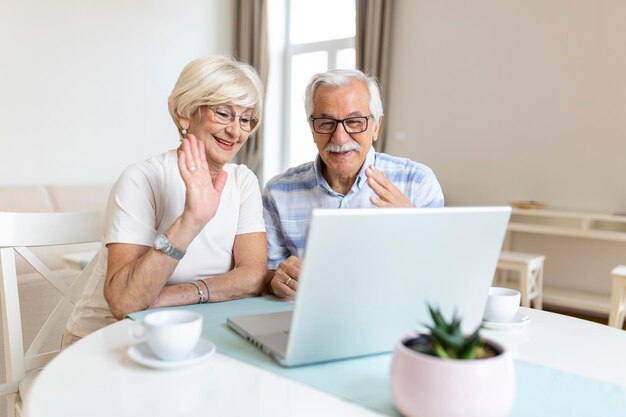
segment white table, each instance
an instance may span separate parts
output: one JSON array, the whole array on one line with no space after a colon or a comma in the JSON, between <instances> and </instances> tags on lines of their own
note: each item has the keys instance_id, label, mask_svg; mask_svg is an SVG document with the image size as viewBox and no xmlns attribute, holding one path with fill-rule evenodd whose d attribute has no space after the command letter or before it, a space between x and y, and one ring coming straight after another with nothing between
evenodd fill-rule
<instances>
[{"instance_id":1,"label":"white table","mask_svg":"<svg viewBox=\"0 0 626 417\"><path fill-rule=\"evenodd\" d=\"M267 416L379 416L380 414L223 355L217 353L207 362L200 366L171 371L158 371L141 367L127 358L126 351L132 342L127 331L132 322L127 319L92 334L63 352L48 365L38 377L25 403L25 416L115 416L119 417L132 416ZM595 323L537 310L522 309L533 321L521 331L484 331L484 335L497 340L509 347L516 358L600 380L626 386L626 332Z\"/></svg>"}]
</instances>

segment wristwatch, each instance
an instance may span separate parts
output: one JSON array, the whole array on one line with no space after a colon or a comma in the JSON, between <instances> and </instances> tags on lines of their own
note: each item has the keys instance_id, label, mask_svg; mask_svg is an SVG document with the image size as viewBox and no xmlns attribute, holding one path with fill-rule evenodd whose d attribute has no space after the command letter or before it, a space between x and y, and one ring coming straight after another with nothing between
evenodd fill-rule
<instances>
[{"instance_id":1,"label":"wristwatch","mask_svg":"<svg viewBox=\"0 0 626 417\"><path fill-rule=\"evenodd\" d=\"M166 235L160 233L155 239L153 245L155 249L164 253L168 255L177 260L182 259L186 252L186 251L178 249L171 245Z\"/></svg>"}]
</instances>

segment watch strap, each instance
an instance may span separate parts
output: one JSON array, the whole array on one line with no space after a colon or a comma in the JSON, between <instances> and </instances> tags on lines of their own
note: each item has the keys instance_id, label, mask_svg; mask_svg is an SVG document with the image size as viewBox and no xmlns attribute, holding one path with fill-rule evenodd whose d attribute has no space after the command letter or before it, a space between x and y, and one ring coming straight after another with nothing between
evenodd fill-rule
<instances>
[{"instance_id":1,"label":"watch strap","mask_svg":"<svg viewBox=\"0 0 626 417\"><path fill-rule=\"evenodd\" d=\"M182 259L186 253L186 251L175 248L169 241L166 235L160 233L155 240L154 248L164 253L177 260Z\"/></svg>"}]
</instances>

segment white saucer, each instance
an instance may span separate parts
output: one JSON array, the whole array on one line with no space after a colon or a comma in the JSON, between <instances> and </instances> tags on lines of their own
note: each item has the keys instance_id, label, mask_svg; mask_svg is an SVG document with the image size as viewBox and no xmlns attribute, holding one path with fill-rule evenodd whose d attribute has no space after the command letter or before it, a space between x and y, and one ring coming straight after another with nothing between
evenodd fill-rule
<instances>
[{"instance_id":1,"label":"white saucer","mask_svg":"<svg viewBox=\"0 0 626 417\"><path fill-rule=\"evenodd\" d=\"M139 343L131 346L128 350L128 356L134 361L145 366L157 369L171 369L178 368L200 363L209 358L216 350L216 346L209 340L201 338L196 346L189 356L183 359L174 361L165 361L155 356L146 342Z\"/></svg>"},{"instance_id":2,"label":"white saucer","mask_svg":"<svg viewBox=\"0 0 626 417\"><path fill-rule=\"evenodd\" d=\"M487 329L498 330L509 330L518 328L523 327L529 324L531 320L528 316L520 312L517 312L513 319L509 322L491 322L483 319L482 326Z\"/></svg>"}]
</instances>

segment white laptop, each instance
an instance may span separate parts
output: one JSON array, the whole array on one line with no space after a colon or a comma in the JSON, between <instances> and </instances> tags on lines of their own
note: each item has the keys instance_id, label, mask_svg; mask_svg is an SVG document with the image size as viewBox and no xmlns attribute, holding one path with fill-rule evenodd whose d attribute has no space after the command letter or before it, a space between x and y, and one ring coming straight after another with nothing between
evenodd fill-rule
<instances>
[{"instance_id":1,"label":"white laptop","mask_svg":"<svg viewBox=\"0 0 626 417\"><path fill-rule=\"evenodd\" d=\"M456 310L463 318L462 327L467 333L481 324L488 291L492 281L511 211L510 207L456 207L433 209L338 209L314 210L311 218L293 311L227 318L228 326L278 361L282 366L295 366L389 352L401 336L430 322L426 302L440 307L448 318Z\"/></svg>"}]
</instances>

